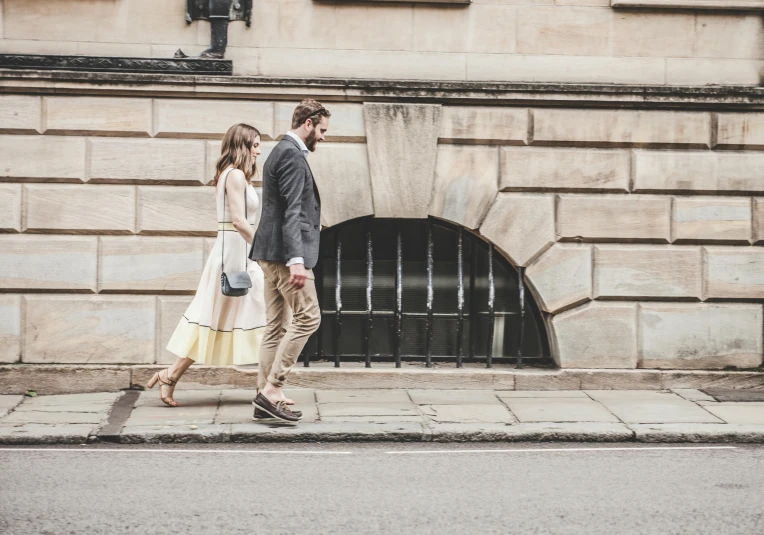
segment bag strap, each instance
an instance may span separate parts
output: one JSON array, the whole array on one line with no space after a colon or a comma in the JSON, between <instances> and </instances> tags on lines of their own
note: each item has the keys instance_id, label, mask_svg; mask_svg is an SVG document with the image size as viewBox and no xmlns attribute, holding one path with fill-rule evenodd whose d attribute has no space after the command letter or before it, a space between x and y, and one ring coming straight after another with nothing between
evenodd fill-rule
<instances>
[{"instance_id":1,"label":"bag strap","mask_svg":"<svg viewBox=\"0 0 764 535\"><path fill-rule=\"evenodd\" d=\"M224 199L224 216L227 203L227 193L226 186L228 177L233 168L229 168L226 172L224 179L223 177ZM224 240L226 231L225 226L222 231L221 248L221 271L225 273L224 266ZM247 184L245 184L244 195L245 218L248 224L247 201ZM245 272L247 269L248 262L247 248L245 245ZM232 214L229 206L229 213Z\"/></svg>"}]
</instances>

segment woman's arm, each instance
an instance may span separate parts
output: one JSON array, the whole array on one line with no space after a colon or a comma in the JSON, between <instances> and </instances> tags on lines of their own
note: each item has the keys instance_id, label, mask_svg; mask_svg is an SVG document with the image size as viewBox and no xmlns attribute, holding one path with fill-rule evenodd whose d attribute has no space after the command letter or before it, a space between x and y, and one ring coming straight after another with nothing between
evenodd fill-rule
<instances>
[{"instance_id":1,"label":"woman's arm","mask_svg":"<svg viewBox=\"0 0 764 535\"><path fill-rule=\"evenodd\" d=\"M225 183L229 209L234 227L249 245L253 242L254 236L254 230L245 217L245 194L247 183L243 172L237 169L230 171Z\"/></svg>"}]
</instances>

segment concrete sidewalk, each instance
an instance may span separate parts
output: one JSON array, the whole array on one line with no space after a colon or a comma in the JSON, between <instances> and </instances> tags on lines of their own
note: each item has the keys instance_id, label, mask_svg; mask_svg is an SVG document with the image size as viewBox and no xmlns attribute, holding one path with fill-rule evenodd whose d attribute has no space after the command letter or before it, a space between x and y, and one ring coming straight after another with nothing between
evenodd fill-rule
<instances>
[{"instance_id":1,"label":"concrete sidewalk","mask_svg":"<svg viewBox=\"0 0 764 535\"><path fill-rule=\"evenodd\" d=\"M390 441L537 441L764 442L764 402L720 402L698 390L686 389L668 391L622 390L529 391L377 389L351 390L292 389L288 393L305 415L298 425L252 422L252 390L177 390L176 398L182 406L172 409L161 404L157 391L36 396L0 396L0 444L61 444L105 441L127 443Z\"/></svg>"}]
</instances>

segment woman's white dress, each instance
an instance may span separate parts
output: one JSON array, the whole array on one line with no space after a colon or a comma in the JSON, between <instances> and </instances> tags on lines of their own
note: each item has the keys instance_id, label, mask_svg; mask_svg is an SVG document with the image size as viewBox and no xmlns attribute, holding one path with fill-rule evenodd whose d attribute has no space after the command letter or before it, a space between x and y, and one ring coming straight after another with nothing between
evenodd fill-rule
<instances>
[{"instance_id":1,"label":"woman's white dress","mask_svg":"<svg viewBox=\"0 0 764 535\"><path fill-rule=\"evenodd\" d=\"M263 273L257 263L246 258L250 247L234 227L225 194L225 182L232 168L221 173L216 193L218 224L218 235L207 261L195 296L176 328L166 348L177 356L193 359L198 364L220 366L250 364L257 362L265 324L264 283ZM221 254L225 254L225 272L240 271L247 270L252 280L252 286L244 297L231 297L223 295L221 289ZM259 199L252 185L246 185L247 221L256 229Z\"/></svg>"}]
</instances>

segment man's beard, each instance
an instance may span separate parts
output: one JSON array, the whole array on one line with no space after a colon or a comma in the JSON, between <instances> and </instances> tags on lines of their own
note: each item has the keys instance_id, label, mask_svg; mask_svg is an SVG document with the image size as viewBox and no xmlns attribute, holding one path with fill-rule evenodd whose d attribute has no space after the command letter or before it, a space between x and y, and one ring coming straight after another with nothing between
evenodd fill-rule
<instances>
[{"instance_id":1,"label":"man's beard","mask_svg":"<svg viewBox=\"0 0 764 535\"><path fill-rule=\"evenodd\" d=\"M306 146L310 152L314 152L318 141L317 129L313 129L305 141Z\"/></svg>"}]
</instances>

